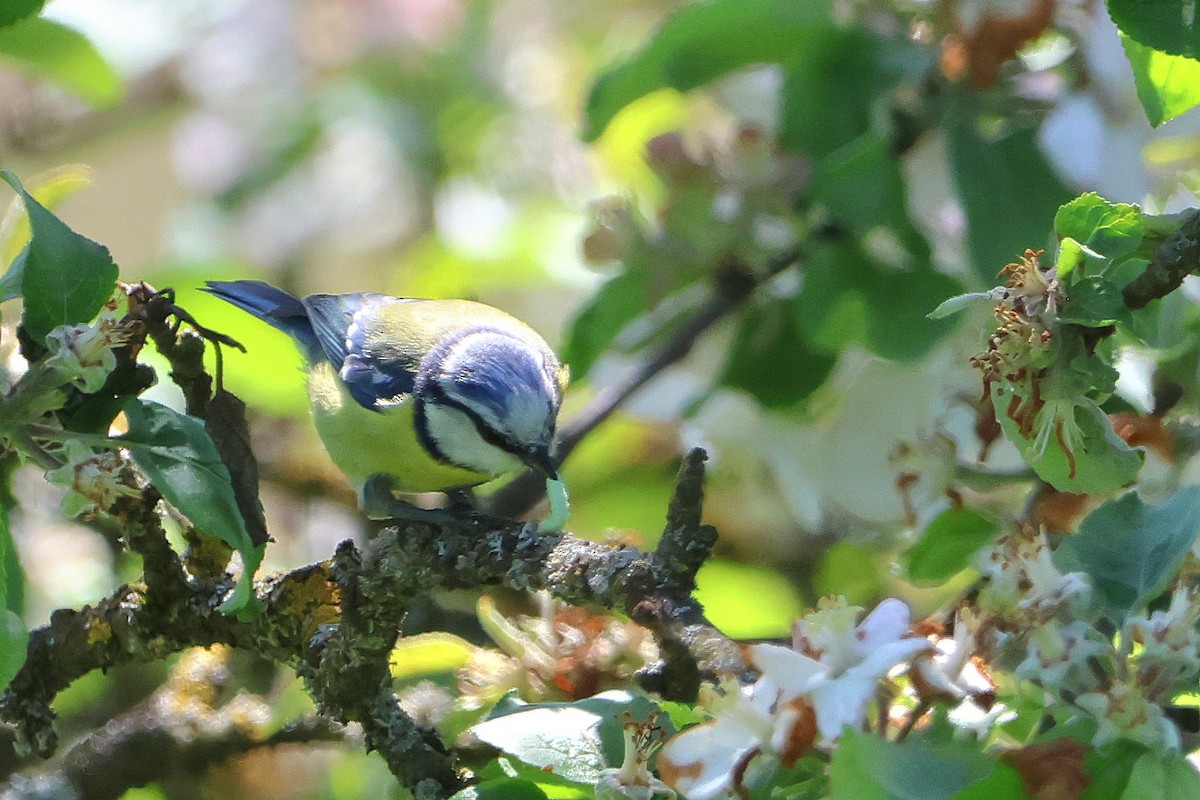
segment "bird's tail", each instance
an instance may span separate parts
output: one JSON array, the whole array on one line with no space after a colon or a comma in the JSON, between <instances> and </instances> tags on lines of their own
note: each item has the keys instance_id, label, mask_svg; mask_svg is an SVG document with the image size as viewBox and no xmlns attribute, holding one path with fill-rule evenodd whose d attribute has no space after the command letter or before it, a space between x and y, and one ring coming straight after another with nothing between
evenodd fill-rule
<instances>
[{"instance_id":1,"label":"bird's tail","mask_svg":"<svg viewBox=\"0 0 1200 800\"><path fill-rule=\"evenodd\" d=\"M280 289L258 280L239 280L235 281L208 281L202 290L222 299L247 312L289 335L298 342L310 357L320 353L320 346L306 309L301 300Z\"/></svg>"}]
</instances>

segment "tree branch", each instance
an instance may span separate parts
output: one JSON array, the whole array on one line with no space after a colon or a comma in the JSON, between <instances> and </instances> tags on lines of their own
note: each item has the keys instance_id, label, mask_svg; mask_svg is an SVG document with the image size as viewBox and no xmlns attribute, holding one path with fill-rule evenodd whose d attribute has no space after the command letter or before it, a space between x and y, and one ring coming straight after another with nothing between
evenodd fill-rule
<instances>
[{"instance_id":1,"label":"tree branch","mask_svg":"<svg viewBox=\"0 0 1200 800\"><path fill-rule=\"evenodd\" d=\"M1122 291L1125 304L1135 310L1145 307L1151 301L1165 296L1179 287L1186 276L1200 270L1200 209L1189 212L1178 228L1158 247L1145 271L1127 285Z\"/></svg>"},{"instance_id":2,"label":"tree branch","mask_svg":"<svg viewBox=\"0 0 1200 800\"><path fill-rule=\"evenodd\" d=\"M322 712L336 720L362 722L368 747L380 751L395 774L421 797L443 797L460 787L464 779L434 733L415 724L398 706L390 687L388 659L411 599L438 588L472 588L501 585L516 589L545 589L568 603L617 609L653 631L664 659L643 675L644 683L672 699L694 698L700 679L744 671L738 647L708 623L691 594L694 573L714 542L713 529L700 524L704 455L696 450L684 460L663 543L655 554L590 542L564 533L540 535L533 524L492 517L469 517L436 526L416 523L384 528L360 553L349 541L342 544L332 559L262 581L258 588L266 609L255 619L244 621L215 612L229 581L191 581L174 586L170 603L147 601L155 587L123 587L103 602L79 611L56 611L49 625L31 632L27 662L0 701L0 717L16 726L19 740L42 757L56 748L51 703L58 692L90 670L131 662L156 660L190 646L225 643L296 668L307 682ZM151 525L149 518L129 515L129 524Z\"/></svg>"},{"instance_id":3,"label":"tree branch","mask_svg":"<svg viewBox=\"0 0 1200 800\"><path fill-rule=\"evenodd\" d=\"M726 270L726 277L718 282L712 297L662 345L646 353L624 379L601 389L587 406L563 426L557 443L556 460L560 465L585 437L647 383L665 369L686 357L701 335L747 300L756 288L798 262L803 254L798 246L780 253L768 261L761 270L752 273L743 268ZM488 498L488 512L502 516L515 517L526 513L542 498L544 477L532 471L521 474Z\"/></svg>"}]
</instances>

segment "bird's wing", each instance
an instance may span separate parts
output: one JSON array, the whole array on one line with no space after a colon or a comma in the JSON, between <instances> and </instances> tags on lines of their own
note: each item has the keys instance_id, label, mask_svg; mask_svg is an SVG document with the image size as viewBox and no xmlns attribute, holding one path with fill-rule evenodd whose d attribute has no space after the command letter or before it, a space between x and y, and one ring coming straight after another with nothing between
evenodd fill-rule
<instances>
[{"instance_id":1,"label":"bird's wing","mask_svg":"<svg viewBox=\"0 0 1200 800\"><path fill-rule=\"evenodd\" d=\"M381 346L381 321L389 316L386 312L394 305L414 301L375 294L350 294L346 295L310 295L303 300L318 341L327 359L333 364L354 400L367 409L381 411L398 397L412 392L419 358L396 358L394 345Z\"/></svg>"}]
</instances>

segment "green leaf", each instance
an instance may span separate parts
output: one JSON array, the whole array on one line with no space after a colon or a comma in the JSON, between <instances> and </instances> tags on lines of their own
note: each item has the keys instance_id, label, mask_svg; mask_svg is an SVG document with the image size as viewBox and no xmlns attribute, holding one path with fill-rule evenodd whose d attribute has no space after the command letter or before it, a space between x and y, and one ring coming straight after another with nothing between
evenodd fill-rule
<instances>
[{"instance_id":1,"label":"green leaf","mask_svg":"<svg viewBox=\"0 0 1200 800\"><path fill-rule=\"evenodd\" d=\"M1200 796L1200 775L1192 764L1180 753L1146 753L1135 763L1125 790L1121 796L1121 800L1192 800Z\"/></svg>"},{"instance_id":2,"label":"green leaf","mask_svg":"<svg viewBox=\"0 0 1200 800\"><path fill-rule=\"evenodd\" d=\"M393 680L407 680L417 677L452 672L465 666L478 648L462 638L446 632L433 631L410 636L404 636L398 639L390 657L390 670Z\"/></svg>"},{"instance_id":3,"label":"green leaf","mask_svg":"<svg viewBox=\"0 0 1200 800\"><path fill-rule=\"evenodd\" d=\"M866 295L868 312L867 321L867 344L874 353L882 357L901 361L923 357L934 344L954 329L956 321L948 319L929 320L927 312L947 296L959 294L963 287L957 281L930 268L909 272L882 272L870 285Z\"/></svg>"},{"instance_id":4,"label":"green leaf","mask_svg":"<svg viewBox=\"0 0 1200 800\"><path fill-rule=\"evenodd\" d=\"M1061 307L1058 317L1060 322L1071 323L1089 327L1103 327L1122 320L1131 320L1131 314L1124 300L1120 286L1105 277L1097 275L1086 277L1071 284L1068 289L1068 297Z\"/></svg>"},{"instance_id":5,"label":"green leaf","mask_svg":"<svg viewBox=\"0 0 1200 800\"><path fill-rule=\"evenodd\" d=\"M586 103L586 121L581 136L587 142L599 137L616 114L631 102L663 87L687 92L731 71L751 64L786 61L832 29L826 2L814 0L712 0L687 6L669 17L646 46L623 63L603 73L593 86Z\"/></svg>"},{"instance_id":6,"label":"green leaf","mask_svg":"<svg viewBox=\"0 0 1200 800\"><path fill-rule=\"evenodd\" d=\"M604 768L621 765L624 754L624 713L629 712L637 722L645 720L658 709L650 699L624 691L613 690L573 703L527 703L511 700L501 701L490 718L471 728L472 733L481 740L536 768L550 771L557 776L576 783L594 784ZM666 724L667 720L660 718L660 724Z\"/></svg>"},{"instance_id":7,"label":"green leaf","mask_svg":"<svg viewBox=\"0 0 1200 800\"><path fill-rule=\"evenodd\" d=\"M907 245L910 236L918 236L908 216L906 190L898 159L890 152L888 142L881 136L867 134L850 141L817 161L813 171L811 190L814 201L825 206L840 223L862 237L882 227L892 227Z\"/></svg>"},{"instance_id":8,"label":"green leaf","mask_svg":"<svg viewBox=\"0 0 1200 800\"><path fill-rule=\"evenodd\" d=\"M823 384L836 363L836 357L813 349L802 332L786 300L778 299L759 307L750 307L743 313L735 339L730 349L720 380L723 385L749 392L766 408L778 408L790 406L804 399Z\"/></svg>"},{"instance_id":9,"label":"green leaf","mask_svg":"<svg viewBox=\"0 0 1200 800\"><path fill-rule=\"evenodd\" d=\"M881 118L880 100L901 80L926 71L932 51L927 48L909 47L895 40L885 41L861 28L831 28L818 38L796 47L790 59L783 62L785 71L780 116L780 142L784 149L820 158L831 153L872 130L872 122Z\"/></svg>"},{"instance_id":10,"label":"green leaf","mask_svg":"<svg viewBox=\"0 0 1200 800\"><path fill-rule=\"evenodd\" d=\"M908 574L913 581L943 582L964 569L978 550L992 541L999 535L999 527L992 521L972 509L964 508L951 508L942 512L929 524L920 540L908 553Z\"/></svg>"},{"instance_id":11,"label":"green leaf","mask_svg":"<svg viewBox=\"0 0 1200 800\"><path fill-rule=\"evenodd\" d=\"M1200 104L1200 61L1188 56L1168 54L1143 45L1123 33L1121 41L1134 75L1134 80L1138 98L1151 125L1155 128Z\"/></svg>"},{"instance_id":12,"label":"green leaf","mask_svg":"<svg viewBox=\"0 0 1200 800\"><path fill-rule=\"evenodd\" d=\"M25 188L46 208L53 211L59 204L90 183L90 168L79 164L69 164L48 170L24 181ZM0 223L0 265L11 265L30 241L31 231L23 200L19 197L14 197ZM15 288L19 295L21 280L19 274L14 283ZM9 279L6 274L0 281L0 286ZM13 298L0 297L0 301Z\"/></svg>"},{"instance_id":13,"label":"green leaf","mask_svg":"<svg viewBox=\"0 0 1200 800\"><path fill-rule=\"evenodd\" d=\"M1130 447L1116 435L1103 412L1094 402L1081 397L1071 412L1078 429L1080 439L1071 455L1067 454L1057 436L1050 435L1043 452L1039 450L1036 431L1028 439L1023 437L1017 423L1009 417L1007 411L1012 396L1008 393L1001 395L993 388L992 399L997 418L1006 436L1018 449L1024 459L1042 479L1060 491L1073 493L1110 494L1133 482L1137 477L1144 459L1144 452Z\"/></svg>"},{"instance_id":14,"label":"green leaf","mask_svg":"<svg viewBox=\"0 0 1200 800\"><path fill-rule=\"evenodd\" d=\"M31 196L11 172L0 170L0 178L14 188L24 201L33 237L24 252L21 291L24 298L23 325L31 336L40 343L55 326L85 322L92 320L112 294L115 287L118 271L107 248L74 232Z\"/></svg>"},{"instance_id":15,"label":"green leaf","mask_svg":"<svg viewBox=\"0 0 1200 800\"><path fill-rule=\"evenodd\" d=\"M1140 208L1134 205L1111 203L1095 193L1086 193L1059 208L1054 217L1054 229L1060 238L1069 238L1110 259L1115 259L1136 251L1143 237L1144 227Z\"/></svg>"},{"instance_id":16,"label":"green leaf","mask_svg":"<svg viewBox=\"0 0 1200 800\"><path fill-rule=\"evenodd\" d=\"M1095 510L1081 522L1077 533L1065 539L1055 552L1054 558L1060 569L1085 572L1092 577L1095 598L1106 610L1123 615L1142 608L1168 585L1187 556L1200 531L1200 487L1193 486L1182 489L1159 506L1147 506L1134 491L1106 503Z\"/></svg>"},{"instance_id":17,"label":"green leaf","mask_svg":"<svg viewBox=\"0 0 1200 800\"><path fill-rule=\"evenodd\" d=\"M495 778L463 789L451 796L451 800L547 800L547 795L538 785L528 780L511 778Z\"/></svg>"},{"instance_id":18,"label":"green leaf","mask_svg":"<svg viewBox=\"0 0 1200 800\"><path fill-rule=\"evenodd\" d=\"M0 687L6 687L25 663L27 648L27 631L20 617L12 611L13 605L7 605L0 616ZM11 603L14 596L19 598L23 596L23 586L16 592L12 585L12 581L23 582L23 576L19 570L9 570L9 552L12 548L11 536L8 519L10 510L5 503L0 503L0 544L4 549L0 563L5 586L5 603Z\"/></svg>"},{"instance_id":19,"label":"green leaf","mask_svg":"<svg viewBox=\"0 0 1200 800\"><path fill-rule=\"evenodd\" d=\"M994 304L996 301L989 292L970 292L947 298L925 316L932 320L942 319L953 315L966 308L986 302Z\"/></svg>"},{"instance_id":20,"label":"green leaf","mask_svg":"<svg viewBox=\"0 0 1200 800\"><path fill-rule=\"evenodd\" d=\"M875 735L847 728L843 732L830 764L831 800L947 800L971 785L987 778L995 768L995 762L976 746L955 744L931 744L913 740L897 743Z\"/></svg>"},{"instance_id":21,"label":"green leaf","mask_svg":"<svg viewBox=\"0 0 1200 800\"><path fill-rule=\"evenodd\" d=\"M1023 780L1017 771L1003 762L997 762L991 774L982 780L953 795L952 800L1033 800L1026 792Z\"/></svg>"},{"instance_id":22,"label":"green leaf","mask_svg":"<svg viewBox=\"0 0 1200 800\"><path fill-rule=\"evenodd\" d=\"M47 0L5 0L0 5L0 28L4 28L39 13Z\"/></svg>"},{"instance_id":23,"label":"green leaf","mask_svg":"<svg viewBox=\"0 0 1200 800\"><path fill-rule=\"evenodd\" d=\"M644 269L627 268L619 274L608 280L581 308L571 325L562 353L563 359L570 367L572 380L579 380L585 377L601 354L606 350L620 331L642 313L646 307L649 288L649 276Z\"/></svg>"},{"instance_id":24,"label":"green leaf","mask_svg":"<svg viewBox=\"0 0 1200 800\"><path fill-rule=\"evenodd\" d=\"M41 18L29 18L0 30L0 57L35 76L49 78L95 107L109 107L120 99L123 89L121 79L85 36L56 22Z\"/></svg>"},{"instance_id":25,"label":"green leaf","mask_svg":"<svg viewBox=\"0 0 1200 800\"><path fill-rule=\"evenodd\" d=\"M1190 0L1108 0L1108 11L1122 32L1144 46L1170 54L1196 57L1200 57L1200 15L1195 14L1195 4Z\"/></svg>"},{"instance_id":26,"label":"green leaf","mask_svg":"<svg viewBox=\"0 0 1200 800\"><path fill-rule=\"evenodd\" d=\"M1047 221L1073 195L1061 182L1037 146L1036 131L1031 128L1017 129L1000 136L984 136L974 116L959 111L948 116L947 131L952 174L967 217L969 254L976 273L989 285L993 284L999 270L1029 248L1038 249L1047 241Z\"/></svg>"},{"instance_id":27,"label":"green leaf","mask_svg":"<svg viewBox=\"0 0 1200 800\"><path fill-rule=\"evenodd\" d=\"M244 571L234 591L218 610L228 613L253 610L255 601L252 580L263 555L263 549L253 544L235 500L229 473L201 421L156 403L134 399L123 408L129 424L129 432L120 440L129 448L135 459L167 501L189 518L198 531L221 540L241 554Z\"/></svg>"},{"instance_id":28,"label":"green leaf","mask_svg":"<svg viewBox=\"0 0 1200 800\"><path fill-rule=\"evenodd\" d=\"M1125 740L1119 740L1102 748L1090 751L1084 756L1084 764L1091 781L1090 785L1077 800L1120 800L1128 784L1133 768L1147 751L1144 746Z\"/></svg>"},{"instance_id":29,"label":"green leaf","mask_svg":"<svg viewBox=\"0 0 1200 800\"><path fill-rule=\"evenodd\" d=\"M9 519L11 508L0 498L0 576L5 592L0 598L0 607L21 614L24 608L25 578L12 537Z\"/></svg>"},{"instance_id":30,"label":"green leaf","mask_svg":"<svg viewBox=\"0 0 1200 800\"><path fill-rule=\"evenodd\" d=\"M708 559L698 572L695 596L704 606L707 618L726 635L736 639L788 636L794 620L803 614L805 609L793 583L779 573L766 567L719 559ZM772 597L772 602L766 605L760 601L764 597Z\"/></svg>"}]
</instances>

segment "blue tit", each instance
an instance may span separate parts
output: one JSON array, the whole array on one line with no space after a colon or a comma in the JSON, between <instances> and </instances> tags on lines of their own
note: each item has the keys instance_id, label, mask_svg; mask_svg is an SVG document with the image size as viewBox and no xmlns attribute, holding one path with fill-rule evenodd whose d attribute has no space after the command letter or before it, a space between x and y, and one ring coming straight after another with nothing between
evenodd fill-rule
<instances>
[{"instance_id":1,"label":"blue tit","mask_svg":"<svg viewBox=\"0 0 1200 800\"><path fill-rule=\"evenodd\" d=\"M567 500L553 457L556 420L568 373L545 341L530 327L498 309L471 301L400 298L371 293L310 295L300 299L261 281L242 280L227 282L209 281L206 290L293 337L308 363L308 394L315 426L331 458L359 492L364 511L370 516L392 516L396 505L390 492L412 493L463 489L530 466L545 475L552 513L541 525L543 530L560 529L567 517Z\"/></svg>"}]
</instances>

